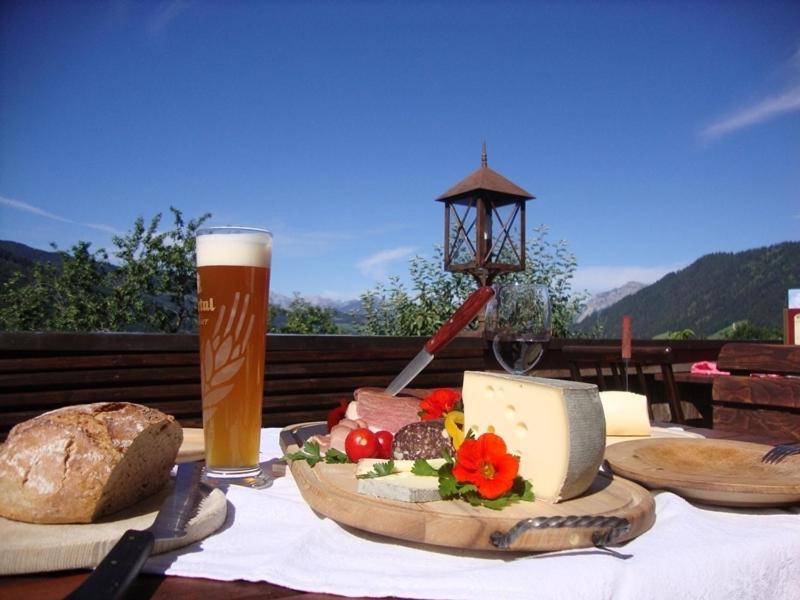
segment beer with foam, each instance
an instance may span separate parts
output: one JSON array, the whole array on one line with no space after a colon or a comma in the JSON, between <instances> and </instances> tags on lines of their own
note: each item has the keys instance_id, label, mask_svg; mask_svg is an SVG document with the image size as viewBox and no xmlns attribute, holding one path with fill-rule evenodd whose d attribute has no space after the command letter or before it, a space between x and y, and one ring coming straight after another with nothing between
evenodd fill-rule
<instances>
[{"instance_id":1,"label":"beer with foam","mask_svg":"<svg viewBox=\"0 0 800 600\"><path fill-rule=\"evenodd\" d=\"M263 480L258 460L262 409L272 236L266 230L224 227L199 230L196 237L198 313L203 419L207 479L240 479L250 484Z\"/></svg>"}]
</instances>

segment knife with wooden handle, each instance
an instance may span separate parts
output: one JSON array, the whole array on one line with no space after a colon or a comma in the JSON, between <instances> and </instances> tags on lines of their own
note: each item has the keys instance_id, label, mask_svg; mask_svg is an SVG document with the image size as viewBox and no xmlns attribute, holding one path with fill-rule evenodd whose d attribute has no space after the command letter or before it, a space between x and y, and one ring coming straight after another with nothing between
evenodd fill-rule
<instances>
[{"instance_id":1,"label":"knife with wooden handle","mask_svg":"<svg viewBox=\"0 0 800 600\"><path fill-rule=\"evenodd\" d=\"M456 311L436 332L426 343L422 349L392 382L386 389L384 393L394 396L410 383L433 359L436 353L443 348L474 319L485 305L494 296L494 289L489 286L482 286L470 295L467 299Z\"/></svg>"},{"instance_id":2,"label":"knife with wooden handle","mask_svg":"<svg viewBox=\"0 0 800 600\"><path fill-rule=\"evenodd\" d=\"M152 525L146 530L128 530L88 577L66 599L71 600L117 599L122 598L151 554L156 539L177 538L186 534L186 525L197 512L202 500L206 495L200 489L201 484L202 462L179 464L173 492L162 505Z\"/></svg>"}]
</instances>

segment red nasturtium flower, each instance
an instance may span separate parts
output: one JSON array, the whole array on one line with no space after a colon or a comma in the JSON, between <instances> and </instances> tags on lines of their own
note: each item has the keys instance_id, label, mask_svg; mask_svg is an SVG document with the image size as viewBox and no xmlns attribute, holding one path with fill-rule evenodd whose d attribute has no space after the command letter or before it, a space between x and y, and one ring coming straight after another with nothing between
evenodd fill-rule
<instances>
[{"instance_id":1,"label":"red nasturtium flower","mask_svg":"<svg viewBox=\"0 0 800 600\"><path fill-rule=\"evenodd\" d=\"M340 405L336 407L329 411L327 418L327 423L329 433L335 425L339 423L344 417L349 403L347 399L340 399Z\"/></svg>"},{"instance_id":2,"label":"red nasturtium flower","mask_svg":"<svg viewBox=\"0 0 800 600\"><path fill-rule=\"evenodd\" d=\"M457 451L455 464L451 472L459 482L469 482L476 486L481 497L488 499L498 498L510 490L518 473L519 459L508 453L504 440L498 435L491 433L485 433L476 439L465 439Z\"/></svg>"},{"instance_id":3,"label":"red nasturtium flower","mask_svg":"<svg viewBox=\"0 0 800 600\"><path fill-rule=\"evenodd\" d=\"M446 413L452 410L457 402L461 399L461 395L458 391L448 388L442 388L434 390L423 399L419 404L420 410L419 415L423 421L442 418Z\"/></svg>"}]
</instances>

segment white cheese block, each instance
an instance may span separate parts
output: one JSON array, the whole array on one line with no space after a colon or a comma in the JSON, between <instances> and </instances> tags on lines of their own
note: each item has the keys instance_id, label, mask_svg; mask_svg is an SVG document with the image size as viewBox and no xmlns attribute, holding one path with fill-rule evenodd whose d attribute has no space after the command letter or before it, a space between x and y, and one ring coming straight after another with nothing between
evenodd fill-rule
<instances>
[{"instance_id":1,"label":"white cheese block","mask_svg":"<svg viewBox=\"0 0 800 600\"><path fill-rule=\"evenodd\" d=\"M465 416L465 429L471 429L477 437L489 430L504 438L509 452L520 457L519 475L531 481L536 499L553 503L579 496L589 487L595 478L602 462L605 448L605 418L596 385L577 382L493 373L466 371L462 391Z\"/></svg>"},{"instance_id":2,"label":"white cheese block","mask_svg":"<svg viewBox=\"0 0 800 600\"><path fill-rule=\"evenodd\" d=\"M397 501L420 503L441 500L438 490L439 477L429 476L418 476L408 472L403 472L382 477L366 479L358 479L358 492L364 494Z\"/></svg>"},{"instance_id":3,"label":"white cheese block","mask_svg":"<svg viewBox=\"0 0 800 600\"><path fill-rule=\"evenodd\" d=\"M373 458L367 458L358 460L356 471L356 476L364 475L372 471L375 464L383 463L387 463L389 459ZM410 473L413 466L416 460L399 460L395 459L393 462L393 473ZM435 469L439 469L444 464L445 460L441 458L429 459L426 462Z\"/></svg>"},{"instance_id":4,"label":"white cheese block","mask_svg":"<svg viewBox=\"0 0 800 600\"><path fill-rule=\"evenodd\" d=\"M364 494L398 501L420 503L441 500L438 490L438 477L432 476L418 476L410 472L415 462L415 460L394 460L394 474L373 478L358 479L358 492ZM359 460L356 469L356 476L364 475L372 471L375 464L389 462L385 459L368 458ZM434 468L438 469L445 463L444 459L431 459L426 461Z\"/></svg>"},{"instance_id":5,"label":"white cheese block","mask_svg":"<svg viewBox=\"0 0 800 600\"><path fill-rule=\"evenodd\" d=\"M599 393L603 408L606 425L606 436L649 436L651 429L646 396L630 392L620 391L604 391Z\"/></svg>"}]
</instances>

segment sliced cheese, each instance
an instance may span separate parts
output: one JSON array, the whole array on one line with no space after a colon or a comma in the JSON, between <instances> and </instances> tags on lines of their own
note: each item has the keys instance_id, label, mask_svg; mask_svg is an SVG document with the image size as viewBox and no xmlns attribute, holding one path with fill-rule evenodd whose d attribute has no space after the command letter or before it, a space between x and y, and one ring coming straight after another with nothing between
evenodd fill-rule
<instances>
[{"instance_id":1,"label":"sliced cheese","mask_svg":"<svg viewBox=\"0 0 800 600\"><path fill-rule=\"evenodd\" d=\"M646 396L630 392L620 391L604 391L599 393L603 408L606 425L606 436L650 436L651 426L649 418L647 400Z\"/></svg>"},{"instance_id":2,"label":"sliced cheese","mask_svg":"<svg viewBox=\"0 0 800 600\"><path fill-rule=\"evenodd\" d=\"M361 476L373 471L374 465L381 463L387 463L389 459L371 458L367 458L358 460L356 471L356 476ZM410 473L413 466L416 460L399 460L395 459L393 462L393 471L396 473ZM436 459L428 459L426 462L435 469L439 468L445 463L444 459L438 458Z\"/></svg>"},{"instance_id":3,"label":"sliced cheese","mask_svg":"<svg viewBox=\"0 0 800 600\"><path fill-rule=\"evenodd\" d=\"M410 472L416 460L393 460L394 472L390 475L380 477L358 479L358 492L376 497L399 501L416 503L441 500L438 490L439 477L431 476L419 476ZM356 469L356 476L365 475L373 471L374 464L389 462L385 459L368 458L359 460ZM444 459L429 459L428 464L436 470L444 464Z\"/></svg>"},{"instance_id":4,"label":"sliced cheese","mask_svg":"<svg viewBox=\"0 0 800 600\"><path fill-rule=\"evenodd\" d=\"M358 479L358 492L364 494L397 501L418 503L441 500L438 490L439 477L429 476L418 476L408 472L403 472L382 477L366 479Z\"/></svg>"},{"instance_id":5,"label":"sliced cheese","mask_svg":"<svg viewBox=\"0 0 800 600\"><path fill-rule=\"evenodd\" d=\"M536 499L555 503L583 494L595 478L603 459L605 444L605 418L596 385L577 382L493 373L466 371L462 391L466 429L471 429L477 437L486 432L494 432L504 439L509 452L520 457L519 475L531 481Z\"/></svg>"}]
</instances>

